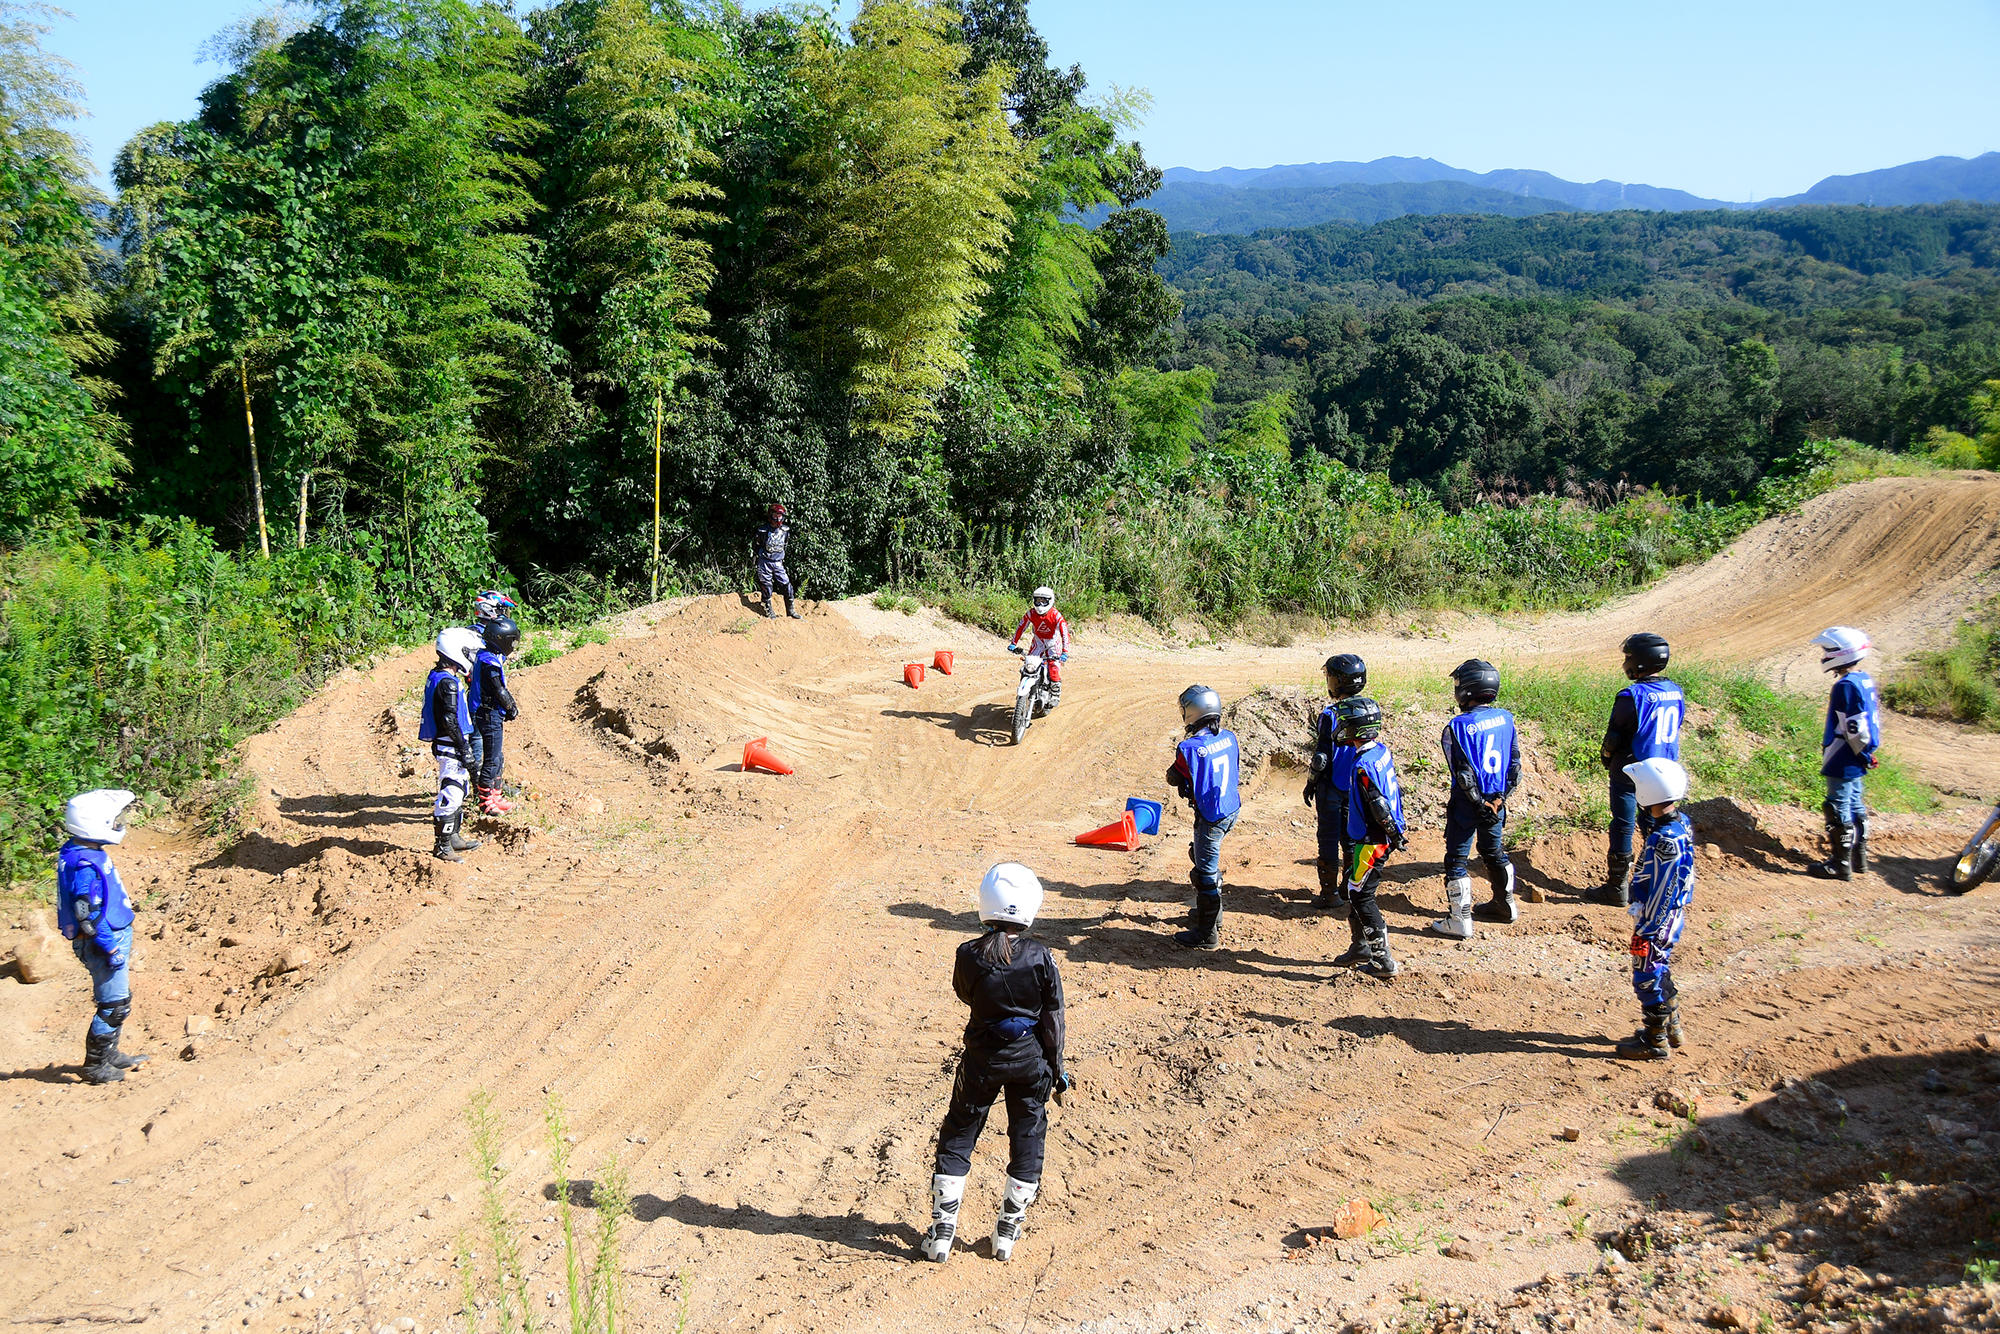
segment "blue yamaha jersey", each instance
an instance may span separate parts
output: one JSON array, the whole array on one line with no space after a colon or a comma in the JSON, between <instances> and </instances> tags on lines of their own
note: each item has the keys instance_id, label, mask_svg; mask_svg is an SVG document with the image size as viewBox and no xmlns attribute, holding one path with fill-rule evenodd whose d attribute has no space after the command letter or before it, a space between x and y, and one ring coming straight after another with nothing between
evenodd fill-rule
<instances>
[{"instance_id":1,"label":"blue yamaha jersey","mask_svg":"<svg viewBox=\"0 0 2000 1334\"><path fill-rule=\"evenodd\" d=\"M1683 690L1675 682L1663 678L1635 682L1619 693L1632 701L1637 717L1631 741L1634 760L1641 761L1652 758L1680 759L1679 738L1685 719L1686 704Z\"/></svg>"},{"instance_id":2,"label":"blue yamaha jersey","mask_svg":"<svg viewBox=\"0 0 2000 1334\"><path fill-rule=\"evenodd\" d=\"M1695 856L1692 829L1685 815L1678 812L1648 834L1630 885L1630 914L1635 920L1634 932L1662 950L1672 949L1682 934L1695 880Z\"/></svg>"},{"instance_id":3,"label":"blue yamaha jersey","mask_svg":"<svg viewBox=\"0 0 2000 1334\"><path fill-rule=\"evenodd\" d=\"M1203 821L1214 823L1236 814L1241 806L1238 786L1240 754L1236 735L1227 728L1211 734L1203 734L1183 740L1177 748L1179 762L1189 776L1196 812Z\"/></svg>"},{"instance_id":4,"label":"blue yamaha jersey","mask_svg":"<svg viewBox=\"0 0 2000 1334\"><path fill-rule=\"evenodd\" d=\"M1406 830L1400 782L1390 750L1378 740L1356 750L1351 772L1356 780L1364 774L1373 786L1387 798L1398 830ZM1370 836L1363 807L1361 783L1353 780L1349 792L1347 826L1348 837L1355 842L1366 842Z\"/></svg>"},{"instance_id":5,"label":"blue yamaha jersey","mask_svg":"<svg viewBox=\"0 0 2000 1334\"><path fill-rule=\"evenodd\" d=\"M1480 796L1489 800L1506 794L1511 770L1517 753L1515 720L1509 711L1490 705L1484 705L1453 717L1446 726L1443 746L1448 764L1452 761L1451 743L1455 743L1459 751L1470 763L1475 773Z\"/></svg>"},{"instance_id":6,"label":"blue yamaha jersey","mask_svg":"<svg viewBox=\"0 0 2000 1334\"><path fill-rule=\"evenodd\" d=\"M65 843L58 854L56 899L58 928L65 938L73 940L82 935L93 940L105 955L115 955L118 946L113 933L131 926L135 916L120 879L104 848L71 840Z\"/></svg>"},{"instance_id":7,"label":"blue yamaha jersey","mask_svg":"<svg viewBox=\"0 0 2000 1334\"><path fill-rule=\"evenodd\" d=\"M481 683L484 674L480 669L481 664L488 666L498 673L500 681L505 682L505 658L489 649L482 649L476 654L475 665L469 679L466 692L468 711L476 716L483 708Z\"/></svg>"},{"instance_id":8,"label":"blue yamaha jersey","mask_svg":"<svg viewBox=\"0 0 2000 1334\"><path fill-rule=\"evenodd\" d=\"M1823 736L1823 762L1821 771L1824 776L1845 779L1865 775L1869 768L1869 758L1880 743L1879 705L1875 685L1867 672L1853 671L1838 678L1833 685Z\"/></svg>"},{"instance_id":9,"label":"blue yamaha jersey","mask_svg":"<svg viewBox=\"0 0 2000 1334\"><path fill-rule=\"evenodd\" d=\"M758 526L753 535L753 547L757 560L770 564L782 564L786 558L789 529L789 524L772 525L768 524Z\"/></svg>"},{"instance_id":10,"label":"blue yamaha jersey","mask_svg":"<svg viewBox=\"0 0 2000 1334\"><path fill-rule=\"evenodd\" d=\"M419 737L422 741L436 741L441 734L435 711L437 694L441 679L457 683L456 673L441 666L433 669L427 678ZM472 731L467 689L461 687L455 691L459 735L469 735Z\"/></svg>"},{"instance_id":11,"label":"blue yamaha jersey","mask_svg":"<svg viewBox=\"0 0 2000 1334\"><path fill-rule=\"evenodd\" d=\"M1328 757L1328 769L1319 776L1328 788L1344 795L1349 790L1356 749L1350 745L1334 745L1331 739L1337 719L1334 706L1330 705L1324 708L1317 724L1315 746Z\"/></svg>"}]
</instances>

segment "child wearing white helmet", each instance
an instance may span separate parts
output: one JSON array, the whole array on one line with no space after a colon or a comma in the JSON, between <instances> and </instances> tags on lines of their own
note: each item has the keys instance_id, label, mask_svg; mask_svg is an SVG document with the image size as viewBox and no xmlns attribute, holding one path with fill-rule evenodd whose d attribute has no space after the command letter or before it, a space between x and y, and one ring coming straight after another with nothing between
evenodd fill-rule
<instances>
[{"instance_id":1,"label":"child wearing white helmet","mask_svg":"<svg viewBox=\"0 0 2000 1334\"><path fill-rule=\"evenodd\" d=\"M481 841L464 838L461 833L470 778L471 740L474 731L466 682L484 642L480 634L466 627L451 627L441 631L434 642L437 660L426 681L419 738L431 743L439 774L437 794L434 803L434 858L452 862L463 861L460 853L479 847Z\"/></svg>"},{"instance_id":2,"label":"child wearing white helmet","mask_svg":"<svg viewBox=\"0 0 2000 1334\"><path fill-rule=\"evenodd\" d=\"M1621 1059L1669 1060L1672 1049L1682 1045L1683 1035L1676 988L1670 973L1671 955L1682 933L1695 882L1694 849L1691 825L1677 807L1688 791L1688 776L1678 761L1656 756L1624 766L1623 772L1633 783L1638 804L1652 821L1630 883L1628 911L1635 921L1630 944L1634 988L1642 1007L1642 1028L1615 1046Z\"/></svg>"},{"instance_id":3,"label":"child wearing white helmet","mask_svg":"<svg viewBox=\"0 0 2000 1334\"><path fill-rule=\"evenodd\" d=\"M926 1259L941 1263L950 1257L972 1151L994 1102L1004 1096L1008 1111L1009 1167L991 1248L994 1259L1007 1261L1023 1231L1026 1209L1035 1197L1042 1172L1047 1122L1046 1103L1074 1086L1064 1069L1065 1017L1061 977L1048 947L1026 936L1043 900L1043 888L1033 873L1017 863L1001 863L988 870L977 891L978 912L986 931L957 948L953 974L954 992L972 1011L964 1035L965 1045L938 1140L932 1186L933 1220L920 1245Z\"/></svg>"},{"instance_id":4,"label":"child wearing white helmet","mask_svg":"<svg viewBox=\"0 0 2000 1334\"><path fill-rule=\"evenodd\" d=\"M1066 662L1070 645L1070 636L1066 621L1056 608L1054 590L1043 585L1032 592L1029 608L1022 618L1009 644L1009 652L1024 653L1020 645L1023 635L1029 635L1029 643L1025 651L1029 656L1038 656L1048 663L1049 677L1048 710L1052 711L1059 705L1061 692L1061 663Z\"/></svg>"},{"instance_id":5,"label":"child wearing white helmet","mask_svg":"<svg viewBox=\"0 0 2000 1334\"><path fill-rule=\"evenodd\" d=\"M125 837L124 815L136 797L131 791L101 789L80 793L65 804L62 826L70 836L58 853L56 901L58 928L90 975L95 1012L86 1035L83 1081L94 1085L122 1081L126 1072L150 1058L144 1055L128 1056L119 1051L119 1038L131 1006L129 970L133 944L134 912L107 850Z\"/></svg>"},{"instance_id":6,"label":"child wearing white helmet","mask_svg":"<svg viewBox=\"0 0 2000 1334\"><path fill-rule=\"evenodd\" d=\"M1878 696L1872 678L1858 666L1872 651L1872 643L1865 631L1837 625L1822 632L1811 641L1822 650L1822 668L1836 674L1823 732L1821 772L1828 784L1823 808L1829 845L1829 858L1808 868L1816 876L1846 881L1867 869L1867 823L1864 788L1865 774L1878 763L1876 753L1881 739Z\"/></svg>"}]
</instances>

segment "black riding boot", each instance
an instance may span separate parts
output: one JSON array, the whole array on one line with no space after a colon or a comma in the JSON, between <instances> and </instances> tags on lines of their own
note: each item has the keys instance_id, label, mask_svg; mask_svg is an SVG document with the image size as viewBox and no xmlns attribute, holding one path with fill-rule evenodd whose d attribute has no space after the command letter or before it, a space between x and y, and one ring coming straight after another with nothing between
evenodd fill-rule
<instances>
[{"instance_id":1,"label":"black riding boot","mask_svg":"<svg viewBox=\"0 0 2000 1334\"><path fill-rule=\"evenodd\" d=\"M1683 1045L1684 1035L1680 1013L1680 1003L1677 997L1668 1003L1665 1034L1669 1046L1677 1049Z\"/></svg>"},{"instance_id":2,"label":"black riding boot","mask_svg":"<svg viewBox=\"0 0 2000 1334\"><path fill-rule=\"evenodd\" d=\"M1318 860L1316 866L1319 890L1314 900L1315 907L1328 912L1335 911L1346 903L1346 897L1342 892L1340 868L1336 865L1328 865L1328 859L1322 856Z\"/></svg>"},{"instance_id":3,"label":"black riding boot","mask_svg":"<svg viewBox=\"0 0 2000 1334\"><path fill-rule=\"evenodd\" d=\"M1867 834L1867 813L1858 811L1854 817L1853 828L1853 841L1850 856L1850 865L1853 872L1857 874L1866 873L1868 869Z\"/></svg>"},{"instance_id":4,"label":"black riding boot","mask_svg":"<svg viewBox=\"0 0 2000 1334\"><path fill-rule=\"evenodd\" d=\"M762 595L762 615L768 619L775 619L777 615L772 602L772 595L767 592Z\"/></svg>"},{"instance_id":5,"label":"black riding boot","mask_svg":"<svg viewBox=\"0 0 2000 1334\"><path fill-rule=\"evenodd\" d=\"M111 1058L116 1042L116 1032L100 1036L93 1031L86 1034L86 1051L82 1073L84 1083L96 1085L122 1081L125 1077L124 1070L114 1063Z\"/></svg>"},{"instance_id":6,"label":"black riding boot","mask_svg":"<svg viewBox=\"0 0 2000 1334\"><path fill-rule=\"evenodd\" d=\"M459 853L480 847L483 840L469 839L462 836L461 832L463 817L463 809L447 817L434 817L434 846L432 855L437 859L452 862L459 862L463 860Z\"/></svg>"},{"instance_id":7,"label":"black riding boot","mask_svg":"<svg viewBox=\"0 0 2000 1334\"><path fill-rule=\"evenodd\" d=\"M1222 905L1220 893L1199 893L1190 916L1189 928L1176 933L1175 942L1185 948L1200 949L1216 949L1219 944L1219 923Z\"/></svg>"},{"instance_id":8,"label":"black riding boot","mask_svg":"<svg viewBox=\"0 0 2000 1334\"><path fill-rule=\"evenodd\" d=\"M1367 939L1366 930L1358 910L1350 905L1348 909L1348 922L1351 934L1351 944L1347 950L1331 961L1336 966L1357 966L1366 964L1372 958Z\"/></svg>"},{"instance_id":9,"label":"black riding boot","mask_svg":"<svg viewBox=\"0 0 2000 1334\"><path fill-rule=\"evenodd\" d=\"M1390 953L1386 928L1367 928L1364 932L1364 943L1369 958L1361 966L1363 971L1376 978L1386 979L1394 977L1399 971L1399 966Z\"/></svg>"},{"instance_id":10,"label":"black riding boot","mask_svg":"<svg viewBox=\"0 0 2000 1334\"><path fill-rule=\"evenodd\" d=\"M1604 884L1586 889L1583 896L1586 902L1622 907L1629 906L1628 890L1632 864L1632 857L1607 851L1607 877Z\"/></svg>"},{"instance_id":11,"label":"black riding boot","mask_svg":"<svg viewBox=\"0 0 2000 1334\"><path fill-rule=\"evenodd\" d=\"M1668 1036L1671 1006L1642 1006L1643 1019L1641 1028L1630 1037L1617 1041L1615 1055L1621 1059L1644 1060L1667 1060L1672 1056Z\"/></svg>"},{"instance_id":12,"label":"black riding boot","mask_svg":"<svg viewBox=\"0 0 2000 1334\"><path fill-rule=\"evenodd\" d=\"M1854 875L1851 860L1854 838L1854 826L1841 822L1832 803L1823 803L1829 849L1829 856L1825 861L1812 863L1808 869L1814 877L1850 881Z\"/></svg>"},{"instance_id":13,"label":"black riding boot","mask_svg":"<svg viewBox=\"0 0 2000 1334\"><path fill-rule=\"evenodd\" d=\"M1493 896L1489 901L1475 909L1475 914L1484 920L1512 924L1519 918L1515 895L1515 877L1512 865L1508 864L1497 869L1489 866L1487 872Z\"/></svg>"},{"instance_id":14,"label":"black riding boot","mask_svg":"<svg viewBox=\"0 0 2000 1334\"><path fill-rule=\"evenodd\" d=\"M803 619L802 615L795 609L793 595L788 592L784 595L785 613L788 618L795 619Z\"/></svg>"},{"instance_id":15,"label":"black riding boot","mask_svg":"<svg viewBox=\"0 0 2000 1334\"><path fill-rule=\"evenodd\" d=\"M120 1049L120 1041L122 1037L122 1024L117 1032L113 1032L108 1058L111 1064L121 1070L128 1070L136 1068L152 1058L147 1054L125 1054Z\"/></svg>"}]
</instances>

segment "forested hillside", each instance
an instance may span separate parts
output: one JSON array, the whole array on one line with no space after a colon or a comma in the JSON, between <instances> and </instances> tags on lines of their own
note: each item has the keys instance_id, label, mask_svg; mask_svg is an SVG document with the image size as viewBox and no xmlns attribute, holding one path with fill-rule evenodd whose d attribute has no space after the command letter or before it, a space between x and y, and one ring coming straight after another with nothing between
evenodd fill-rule
<instances>
[{"instance_id":1,"label":"forested hillside","mask_svg":"<svg viewBox=\"0 0 2000 1334\"><path fill-rule=\"evenodd\" d=\"M1172 363L1213 372L1224 423L1277 417L1294 449L1317 451L1464 500L1483 491L1574 490L1629 480L1719 496L1739 493L1805 439L1842 437L1900 450L1938 426L1975 430L1970 396L2000 371L2000 206L1945 205L1893 210L1819 207L1767 212L1552 214L1528 218L1406 217L1365 229L1335 225L1245 237L1176 237L1161 269L1186 301L1186 341Z\"/></svg>"}]
</instances>

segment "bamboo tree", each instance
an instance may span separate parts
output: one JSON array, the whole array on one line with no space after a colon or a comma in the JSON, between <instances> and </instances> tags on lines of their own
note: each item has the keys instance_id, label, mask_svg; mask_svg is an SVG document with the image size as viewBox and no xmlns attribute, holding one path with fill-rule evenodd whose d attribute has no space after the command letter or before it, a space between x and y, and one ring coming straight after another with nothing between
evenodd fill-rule
<instances>
[{"instance_id":1,"label":"bamboo tree","mask_svg":"<svg viewBox=\"0 0 2000 1334\"><path fill-rule=\"evenodd\" d=\"M247 357L238 359L242 398L251 469L252 488L259 540L260 554L267 559L270 553L263 492L247 366Z\"/></svg>"},{"instance_id":2,"label":"bamboo tree","mask_svg":"<svg viewBox=\"0 0 2000 1334\"><path fill-rule=\"evenodd\" d=\"M816 140L794 166L803 178L791 216L801 239L793 269L796 282L816 299L810 322L823 357L843 365L863 422L887 440L908 439L936 415L935 399L966 364L963 333L1003 261L1013 210L1008 202L1028 170L1025 151L1010 131L1000 100L1009 75L997 66L967 78L957 10L937 0L864 0L846 47L820 39L809 53L803 74L824 111Z\"/></svg>"}]
</instances>

